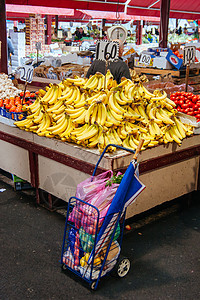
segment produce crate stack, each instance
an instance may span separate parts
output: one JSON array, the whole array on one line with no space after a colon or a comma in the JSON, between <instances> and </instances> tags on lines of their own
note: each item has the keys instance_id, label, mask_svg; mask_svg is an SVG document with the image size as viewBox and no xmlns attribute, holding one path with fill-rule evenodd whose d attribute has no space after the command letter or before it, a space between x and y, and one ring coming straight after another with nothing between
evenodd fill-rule
<instances>
[{"instance_id":1,"label":"produce crate stack","mask_svg":"<svg viewBox=\"0 0 200 300\"><path fill-rule=\"evenodd\" d=\"M44 19L39 16L35 16L37 17L32 17L28 19L25 20L26 28L26 55L28 55L32 53L36 53L37 52L36 48L36 44L37 42L41 42L41 49L40 53L47 52L48 52L49 46L48 48L46 44L45 46L45 30Z\"/></svg>"},{"instance_id":2,"label":"produce crate stack","mask_svg":"<svg viewBox=\"0 0 200 300\"><path fill-rule=\"evenodd\" d=\"M12 68L13 70L17 68L21 63L21 58L25 56L25 33L23 32L18 32L10 31L10 35L12 43L13 43L14 49L14 55L11 56L11 60Z\"/></svg>"}]
</instances>

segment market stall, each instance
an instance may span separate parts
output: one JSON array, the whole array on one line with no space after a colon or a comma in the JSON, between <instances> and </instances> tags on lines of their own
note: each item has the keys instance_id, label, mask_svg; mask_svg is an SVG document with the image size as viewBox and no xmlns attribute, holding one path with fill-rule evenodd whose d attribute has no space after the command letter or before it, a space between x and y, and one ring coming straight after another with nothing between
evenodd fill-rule
<instances>
[{"instance_id":1,"label":"market stall","mask_svg":"<svg viewBox=\"0 0 200 300\"><path fill-rule=\"evenodd\" d=\"M0 168L12 173L29 182L37 189L37 202L40 202L38 189L41 189L66 201L71 197L75 195L77 184L87 178L93 172L95 165L99 158L98 151L88 149L63 142L58 140L41 137L29 132L22 131L16 128L0 123L0 153L1 159L0 164ZM172 199L191 192L200 188L199 183L200 151L199 134L185 139L180 147L174 144L165 146L161 145L155 148L143 151L139 157L140 165L140 179L147 187L141 196L138 197L135 204L128 209L127 217L131 217ZM115 154L107 154L103 159L99 167L99 172L111 169L125 171L133 156L122 151L119 151Z\"/></svg>"}]
</instances>

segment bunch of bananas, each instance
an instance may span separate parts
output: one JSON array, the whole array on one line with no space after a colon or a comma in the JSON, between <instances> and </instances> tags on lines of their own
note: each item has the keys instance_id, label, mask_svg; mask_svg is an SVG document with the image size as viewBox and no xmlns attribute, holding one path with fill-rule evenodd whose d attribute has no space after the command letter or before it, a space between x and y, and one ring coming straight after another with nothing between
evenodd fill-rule
<instances>
[{"instance_id":1,"label":"bunch of bananas","mask_svg":"<svg viewBox=\"0 0 200 300\"><path fill-rule=\"evenodd\" d=\"M181 146L182 139L193 134L193 129L192 127L182 123L176 115L177 113L174 102L167 98L167 94L163 91L155 90L154 93L150 93L141 82L135 83L129 79L123 78L120 84L117 84L109 70L105 76L99 72L87 79L78 77L72 78L68 78L59 84L50 84L45 91L40 91L39 96L33 104L24 108L27 112L28 116L25 120L15 122L15 125L24 130L33 132L41 136L58 138L63 141L72 142L90 148L98 147L101 153L107 144L113 144L122 145L127 148L136 149L141 138L145 140L142 150L160 144L166 144L174 141ZM109 151L115 151L115 147L109 146Z\"/></svg>"}]
</instances>

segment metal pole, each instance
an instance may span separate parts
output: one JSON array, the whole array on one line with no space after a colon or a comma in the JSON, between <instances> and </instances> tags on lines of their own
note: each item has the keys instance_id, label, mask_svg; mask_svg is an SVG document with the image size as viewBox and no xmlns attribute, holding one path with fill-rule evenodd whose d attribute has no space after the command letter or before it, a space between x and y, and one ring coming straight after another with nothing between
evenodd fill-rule
<instances>
[{"instance_id":1,"label":"metal pole","mask_svg":"<svg viewBox=\"0 0 200 300\"><path fill-rule=\"evenodd\" d=\"M160 40L159 45L161 48L165 48L167 47L168 33L169 14L170 12L170 0L161 0L160 9L160 25L159 42Z\"/></svg>"},{"instance_id":2,"label":"metal pole","mask_svg":"<svg viewBox=\"0 0 200 300\"><path fill-rule=\"evenodd\" d=\"M47 44L50 45L51 43L51 30L52 16L48 15L47 16Z\"/></svg>"},{"instance_id":3,"label":"metal pole","mask_svg":"<svg viewBox=\"0 0 200 300\"><path fill-rule=\"evenodd\" d=\"M6 15L5 0L1 0L0 3L0 37L1 45L0 62L0 72L4 72L4 73L8 74L8 65L7 48L7 40L6 23Z\"/></svg>"},{"instance_id":4,"label":"metal pole","mask_svg":"<svg viewBox=\"0 0 200 300\"><path fill-rule=\"evenodd\" d=\"M188 85L189 75L190 66L190 62L186 67L186 86L185 90L187 93L188 89Z\"/></svg>"}]
</instances>

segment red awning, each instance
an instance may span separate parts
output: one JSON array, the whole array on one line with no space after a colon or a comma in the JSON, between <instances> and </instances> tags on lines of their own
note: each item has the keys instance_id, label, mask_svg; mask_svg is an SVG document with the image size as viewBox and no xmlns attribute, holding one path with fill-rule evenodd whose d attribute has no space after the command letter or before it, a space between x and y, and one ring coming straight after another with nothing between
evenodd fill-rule
<instances>
[{"instance_id":1,"label":"red awning","mask_svg":"<svg viewBox=\"0 0 200 300\"><path fill-rule=\"evenodd\" d=\"M32 14L51 15L74 16L74 9L61 8L51 7L36 6L24 5L18 5L6 4L6 12L13 16L15 16L17 12L18 13L21 15L24 14Z\"/></svg>"},{"instance_id":2,"label":"red awning","mask_svg":"<svg viewBox=\"0 0 200 300\"><path fill-rule=\"evenodd\" d=\"M112 20L116 20L118 19L123 21L140 20L151 21L155 21L159 22L160 21L160 17L142 16L128 15L122 12L116 14L116 12L107 12L97 11L83 10L79 10L86 14L91 16L92 19L101 19Z\"/></svg>"},{"instance_id":3,"label":"red awning","mask_svg":"<svg viewBox=\"0 0 200 300\"><path fill-rule=\"evenodd\" d=\"M92 0L88 1L82 0L60 0L56 2L55 0L6 0L6 3L11 4L32 5L53 7L68 8L87 10L111 11L116 13L116 11L120 12L124 12L130 15L143 16L149 16L160 17L160 0L120 0L118 3L118 0ZM200 19L200 0L189 0L191 1L183 0L171 0L170 7L170 18L196 19Z\"/></svg>"},{"instance_id":4,"label":"red awning","mask_svg":"<svg viewBox=\"0 0 200 300\"><path fill-rule=\"evenodd\" d=\"M170 18L189 19L200 19L200 0L171 0L170 3ZM156 16L160 16L160 0L142 0L144 1L138 0L130 0L127 6L127 13L131 15L141 15Z\"/></svg>"}]
</instances>

